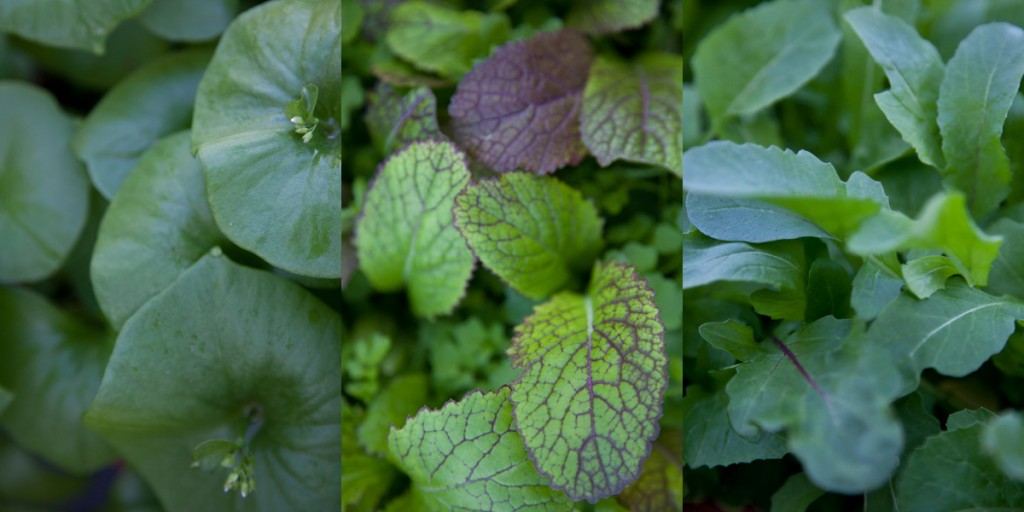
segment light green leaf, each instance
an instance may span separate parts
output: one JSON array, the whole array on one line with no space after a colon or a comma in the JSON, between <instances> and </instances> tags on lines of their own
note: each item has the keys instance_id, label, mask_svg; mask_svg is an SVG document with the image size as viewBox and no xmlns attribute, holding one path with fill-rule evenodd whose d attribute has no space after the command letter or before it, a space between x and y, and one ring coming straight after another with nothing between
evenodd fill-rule
<instances>
[{"instance_id":1,"label":"light green leaf","mask_svg":"<svg viewBox=\"0 0 1024 512\"><path fill-rule=\"evenodd\" d=\"M725 392L717 392L708 397L697 401L687 413L684 423L684 450L687 465L691 468L725 466L767 459L779 459L788 453L785 437L778 433L761 431L752 435L742 436L733 429L727 414L729 399Z\"/></svg>"},{"instance_id":2,"label":"light green leaf","mask_svg":"<svg viewBox=\"0 0 1024 512\"><path fill-rule=\"evenodd\" d=\"M896 482L895 490L900 512L926 512L964 510L988 511L1021 509L1024 505L1024 484L1015 481L1003 474L996 462L982 452L979 439L986 425L976 424L969 427L943 433L930 438L910 455Z\"/></svg>"},{"instance_id":3,"label":"light green leaf","mask_svg":"<svg viewBox=\"0 0 1024 512\"><path fill-rule=\"evenodd\" d=\"M523 369L511 395L517 429L539 472L547 477L552 488L564 490L571 499L593 502L615 494L636 479L658 433L658 420L662 414L663 394L668 382L663 328L652 292L630 267L616 264L596 265L587 296L564 291L534 309L534 314L517 327L508 353L514 367Z\"/></svg>"},{"instance_id":4,"label":"light green leaf","mask_svg":"<svg viewBox=\"0 0 1024 512\"><path fill-rule=\"evenodd\" d=\"M936 292L924 301L903 294L882 311L868 332L879 350L884 350L910 373L909 380L915 387L919 373L927 368L933 368L945 375L960 377L973 372L993 355L999 352L1014 329L1015 320L1024 319L1024 305L1009 298L998 298L968 286L958 280L951 280L944 289Z\"/></svg>"},{"instance_id":5,"label":"light green leaf","mask_svg":"<svg viewBox=\"0 0 1024 512\"><path fill-rule=\"evenodd\" d=\"M919 299L926 299L935 292L944 288L947 278L961 273L947 256L926 256L909 261L901 266L903 276L906 281L907 289Z\"/></svg>"},{"instance_id":6,"label":"light green leaf","mask_svg":"<svg viewBox=\"0 0 1024 512\"><path fill-rule=\"evenodd\" d=\"M755 245L736 242L732 243L719 243L697 234L686 234L684 238L683 259L686 263L683 267L683 288L689 289L718 282L755 283L770 290L759 289L750 295L751 303L759 313L777 318L802 320L806 309L806 263L803 249L798 241L784 241Z\"/></svg>"},{"instance_id":7,"label":"light green leaf","mask_svg":"<svg viewBox=\"0 0 1024 512\"><path fill-rule=\"evenodd\" d=\"M450 143L438 141L414 142L382 163L371 188L366 192L363 214L358 223L355 240L360 266L376 290L391 291L407 288L413 310L418 316L430 317L451 312L461 299L474 266L474 258L465 241L453 224L452 211L456 196L467 184L470 177L464 154Z\"/></svg>"},{"instance_id":8,"label":"light green leaf","mask_svg":"<svg viewBox=\"0 0 1024 512\"><path fill-rule=\"evenodd\" d=\"M575 0L566 18L566 27L575 28L594 35L608 34L641 27L651 21L658 15L660 0L636 0L625 2L618 0Z\"/></svg>"},{"instance_id":9,"label":"light green leaf","mask_svg":"<svg viewBox=\"0 0 1024 512\"><path fill-rule=\"evenodd\" d=\"M771 496L771 512L804 512L811 504L826 492L817 487L810 481L805 473L797 473L787 479L785 483Z\"/></svg>"},{"instance_id":10,"label":"light green leaf","mask_svg":"<svg viewBox=\"0 0 1024 512\"><path fill-rule=\"evenodd\" d=\"M95 396L108 358L113 347L113 333L99 330L58 309L37 293L13 288L0 288L0 383L14 395L8 407L0 413L0 425L19 444L57 466L76 475L86 475L113 461L117 455L109 445L84 426L80 418Z\"/></svg>"},{"instance_id":11,"label":"light green leaf","mask_svg":"<svg viewBox=\"0 0 1024 512\"><path fill-rule=\"evenodd\" d=\"M402 428L390 430L388 444L392 458L413 480L414 491L430 511L446 512L452 509L483 512L497 510L546 511L570 511L573 505L562 493L551 489L533 467L518 433L512 427L512 405L509 388L503 387L494 393L470 392L458 402L448 401L440 410L422 410Z\"/></svg>"},{"instance_id":12,"label":"light green leaf","mask_svg":"<svg viewBox=\"0 0 1024 512\"><path fill-rule=\"evenodd\" d=\"M436 99L431 89L423 86L402 93L381 80L370 97L369 106L365 115L366 124L375 145L382 154L389 154L411 142L418 140L447 138L438 127Z\"/></svg>"},{"instance_id":13,"label":"light green leaf","mask_svg":"<svg viewBox=\"0 0 1024 512\"><path fill-rule=\"evenodd\" d=\"M859 493L878 487L891 477L898 463L904 440L903 432L889 405L899 395L900 376L889 355L868 345L861 331L851 331L850 322L825 317L799 329L783 341L771 340L777 350L739 365L726 388L729 398L728 413L734 429L742 436L756 436L763 430L774 432L785 430L789 449L801 462L810 481L824 490L843 493Z\"/></svg>"},{"instance_id":14,"label":"light green leaf","mask_svg":"<svg viewBox=\"0 0 1024 512\"><path fill-rule=\"evenodd\" d=\"M992 265L986 290L995 295L1011 295L1017 297L1024 297L1024 225L1009 218L1000 218L987 229L992 235L1002 237L1003 242L999 249L999 253Z\"/></svg>"},{"instance_id":15,"label":"light green leaf","mask_svg":"<svg viewBox=\"0 0 1024 512\"><path fill-rule=\"evenodd\" d=\"M73 124L49 93L35 86L20 82L0 81L0 105L4 105L3 121L0 125L0 140L6 141L0 146L0 241L3 245L0 255L0 282L40 281L54 273L69 255L85 223L88 205L88 182L84 170L72 153L70 146Z\"/></svg>"},{"instance_id":16,"label":"light green leaf","mask_svg":"<svg viewBox=\"0 0 1024 512\"><path fill-rule=\"evenodd\" d=\"M938 104L938 121L943 141L943 150L947 163L945 183L966 194L970 211L978 218L994 210L1007 195L1011 178L1008 159L1000 140L1004 124L1014 97L1019 89L1024 71L1024 29L1005 23L994 23L977 27L960 45L948 65L945 78L942 82Z\"/></svg>"},{"instance_id":17,"label":"light green leaf","mask_svg":"<svg viewBox=\"0 0 1024 512\"><path fill-rule=\"evenodd\" d=\"M106 37L119 23L142 12L154 0L34 0L30 1L4 0L0 2L0 31L13 33L25 38L48 45L87 50L97 54L103 53Z\"/></svg>"},{"instance_id":18,"label":"light green leaf","mask_svg":"<svg viewBox=\"0 0 1024 512\"><path fill-rule=\"evenodd\" d=\"M994 420L985 425L981 437L983 450L994 459L1005 474L1016 481L1024 481L1024 419L1018 411L1007 411Z\"/></svg>"},{"instance_id":19,"label":"light green leaf","mask_svg":"<svg viewBox=\"0 0 1024 512\"><path fill-rule=\"evenodd\" d=\"M912 249L942 250L962 276L972 285L985 286L988 280L989 271L998 254L1002 238L988 235L978 229L967 210L964 194L955 192L937 194L927 202L916 220L912 220L900 213L887 210L868 220L848 241L848 248L852 253L864 256L885 254L890 252Z\"/></svg>"},{"instance_id":20,"label":"light green leaf","mask_svg":"<svg viewBox=\"0 0 1024 512\"><path fill-rule=\"evenodd\" d=\"M729 353L739 361L744 362L762 354L762 348L754 339L753 330L746 325L734 320L728 320L719 322L707 322L699 326L700 336L713 346Z\"/></svg>"},{"instance_id":21,"label":"light green leaf","mask_svg":"<svg viewBox=\"0 0 1024 512\"><path fill-rule=\"evenodd\" d=\"M197 42L213 39L222 33L239 11L239 0L152 0L152 4L140 15L139 20L147 29L165 39L172 41Z\"/></svg>"},{"instance_id":22,"label":"light green leaf","mask_svg":"<svg viewBox=\"0 0 1024 512\"><path fill-rule=\"evenodd\" d=\"M505 42L508 38L511 29L508 17L502 13L485 14L477 11L456 9L419 0L413 0L400 5L391 11L386 40L389 47L395 54L411 63L418 68L452 78L458 78L470 70L476 59L487 57L492 47Z\"/></svg>"},{"instance_id":23,"label":"light green leaf","mask_svg":"<svg viewBox=\"0 0 1024 512\"><path fill-rule=\"evenodd\" d=\"M861 173L855 173L847 183L841 180L832 165L821 161L807 151L796 153L774 147L766 148L750 144L739 145L731 142L715 141L687 150L683 158L685 172L684 187L688 192L737 199L752 199L768 202L784 208L808 220L834 236L842 237L859 226L863 220L886 206L880 185ZM757 226L766 226L770 216Z\"/></svg>"},{"instance_id":24,"label":"light green leaf","mask_svg":"<svg viewBox=\"0 0 1024 512\"><path fill-rule=\"evenodd\" d=\"M860 317L866 320L872 320L891 302L899 296L904 282L901 276L892 269L899 266L894 254L885 259L892 260L892 268L884 265L881 261L875 258L867 258L853 279L850 302L852 307Z\"/></svg>"},{"instance_id":25,"label":"light green leaf","mask_svg":"<svg viewBox=\"0 0 1024 512\"><path fill-rule=\"evenodd\" d=\"M604 56L597 57L591 66L583 98L580 127L583 142L601 166L607 166L619 159L661 166L682 177L682 58L676 54L652 53L638 56L627 63Z\"/></svg>"},{"instance_id":26,"label":"light green leaf","mask_svg":"<svg viewBox=\"0 0 1024 512\"><path fill-rule=\"evenodd\" d=\"M210 58L209 51L196 50L167 55L144 66L113 88L88 115L73 139L73 148L78 157L85 163L94 185L107 199L111 199L141 155L161 137L188 127L191 123L192 107L197 86Z\"/></svg>"},{"instance_id":27,"label":"light green leaf","mask_svg":"<svg viewBox=\"0 0 1024 512\"><path fill-rule=\"evenodd\" d=\"M145 153L109 206L101 224L92 259L90 273L97 300L114 329L120 330L128 318L146 302L169 285L212 248L225 240L217 227L207 204L202 169L189 150L189 133L185 131L164 138Z\"/></svg>"},{"instance_id":28,"label":"light green leaf","mask_svg":"<svg viewBox=\"0 0 1024 512\"><path fill-rule=\"evenodd\" d=\"M456 199L454 213L456 225L477 257L491 270L522 295L534 299L542 298L566 285L576 271L590 268L602 245L601 233L603 222L593 204L574 189L554 178L530 173L516 172L503 174L497 180L483 180L466 188Z\"/></svg>"},{"instance_id":29,"label":"light green leaf","mask_svg":"<svg viewBox=\"0 0 1024 512\"><path fill-rule=\"evenodd\" d=\"M719 240L758 243L792 239L804 237L835 238L806 218L794 214L785 208L761 201L695 193L689 193L686 197L686 210L690 220L702 233Z\"/></svg>"},{"instance_id":30,"label":"light green leaf","mask_svg":"<svg viewBox=\"0 0 1024 512\"><path fill-rule=\"evenodd\" d=\"M651 456L645 461L638 479L629 485L617 496L618 502L625 506L612 509L623 512L683 512L683 459L682 432L675 430L664 430L652 449ZM595 512L600 509L602 503L610 502L615 503L614 498L608 498L599 503L595 508Z\"/></svg>"},{"instance_id":31,"label":"light green leaf","mask_svg":"<svg viewBox=\"0 0 1024 512\"><path fill-rule=\"evenodd\" d=\"M752 114L793 93L815 76L831 59L840 40L840 34L825 3L814 0L776 0L758 6L732 17L701 40L692 61L698 92L711 117L714 132L727 118Z\"/></svg>"},{"instance_id":32,"label":"light green leaf","mask_svg":"<svg viewBox=\"0 0 1024 512\"><path fill-rule=\"evenodd\" d=\"M386 455L388 452L388 430L393 426L400 429L404 424L407 417L413 415L426 402L428 387L426 375L421 374L406 374L396 378L368 406L365 417L357 430L359 442L369 454Z\"/></svg>"},{"instance_id":33,"label":"light green leaf","mask_svg":"<svg viewBox=\"0 0 1024 512\"><path fill-rule=\"evenodd\" d=\"M139 310L122 328L95 401L85 414L85 423L111 443L150 483L166 510L187 510L196 512L310 510L325 510L339 505L340 457L341 381L339 372L341 324L339 315L297 285L269 273L235 265L215 249ZM246 498L224 491L224 474L190 469L193 448L210 439L234 439L244 434L254 462L255 491Z\"/></svg>"},{"instance_id":34,"label":"light green leaf","mask_svg":"<svg viewBox=\"0 0 1024 512\"><path fill-rule=\"evenodd\" d=\"M941 169L945 162L940 146L939 127L937 123L939 88L945 74L943 61L934 46L919 35L914 28L898 17L886 14L873 7L864 7L846 12L845 17L878 64L882 66L891 86L890 90L876 94L875 99L879 107L900 133L905 141L913 146L922 162Z\"/></svg>"},{"instance_id":35,"label":"light green leaf","mask_svg":"<svg viewBox=\"0 0 1024 512\"><path fill-rule=\"evenodd\" d=\"M235 19L224 34L197 90L193 120L192 147L205 167L208 198L214 217L226 236L237 245L290 272L311 277L338 278L341 274L341 109L340 2L333 0L278 0L249 9ZM298 120L286 116L285 111L292 102L302 99L309 86L317 87L319 99L308 116Z\"/></svg>"}]
</instances>

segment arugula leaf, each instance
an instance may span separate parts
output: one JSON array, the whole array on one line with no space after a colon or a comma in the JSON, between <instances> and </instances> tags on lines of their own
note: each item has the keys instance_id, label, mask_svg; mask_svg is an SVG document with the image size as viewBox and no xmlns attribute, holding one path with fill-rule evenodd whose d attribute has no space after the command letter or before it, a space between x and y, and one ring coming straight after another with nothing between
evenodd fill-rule
<instances>
[{"instance_id":1,"label":"arugula leaf","mask_svg":"<svg viewBox=\"0 0 1024 512\"><path fill-rule=\"evenodd\" d=\"M999 249L998 255L992 263L986 290L995 295L1011 295L1017 297L1024 297L1024 225L1009 218L1000 218L987 229L994 236L1002 237L1003 242Z\"/></svg>"},{"instance_id":2,"label":"arugula leaf","mask_svg":"<svg viewBox=\"0 0 1024 512\"><path fill-rule=\"evenodd\" d=\"M766 459L779 459L788 453L784 436L778 433L763 431L756 434L743 436L733 429L727 412L729 398L725 393L717 392L708 397L695 399L686 397L692 404L684 423L684 451L689 466L693 468L723 466Z\"/></svg>"},{"instance_id":3,"label":"arugula leaf","mask_svg":"<svg viewBox=\"0 0 1024 512\"><path fill-rule=\"evenodd\" d=\"M760 243L808 237L823 238L835 238L808 219L794 214L785 208L761 201L695 193L691 192L686 196L686 206L690 221L703 233L717 240Z\"/></svg>"},{"instance_id":4,"label":"arugula leaf","mask_svg":"<svg viewBox=\"0 0 1024 512\"><path fill-rule=\"evenodd\" d=\"M578 191L553 178L517 172L503 175L496 180L484 180L469 186L455 199L454 222L477 257L492 271L527 298L540 299L562 288L572 278L574 271L590 268L602 244L601 233L603 222L592 203L584 199Z\"/></svg>"},{"instance_id":5,"label":"arugula leaf","mask_svg":"<svg viewBox=\"0 0 1024 512\"><path fill-rule=\"evenodd\" d=\"M925 256L910 261L902 266L902 271L908 290L920 299L926 299L936 291L944 288L947 279L960 273L950 258L943 256Z\"/></svg>"},{"instance_id":6,"label":"arugula leaf","mask_svg":"<svg viewBox=\"0 0 1024 512\"><path fill-rule=\"evenodd\" d=\"M1004 473L1011 478L1020 482L1024 480L1024 419L1018 411L1009 411L986 424L981 435L983 450L994 459Z\"/></svg>"},{"instance_id":7,"label":"arugula leaf","mask_svg":"<svg viewBox=\"0 0 1024 512\"><path fill-rule=\"evenodd\" d=\"M851 306L862 319L869 320L874 319L884 307L897 298L900 294L904 282L897 270L898 264L894 254L880 259L868 257L858 271L853 280L850 300ZM888 265L883 263L881 259L887 259L892 263Z\"/></svg>"},{"instance_id":8,"label":"arugula leaf","mask_svg":"<svg viewBox=\"0 0 1024 512\"><path fill-rule=\"evenodd\" d=\"M803 512L815 501L826 493L814 485L804 473L798 473L787 479L785 484L771 496L772 512Z\"/></svg>"},{"instance_id":9,"label":"arugula leaf","mask_svg":"<svg viewBox=\"0 0 1024 512\"><path fill-rule=\"evenodd\" d=\"M394 291L406 286L414 313L428 318L449 313L461 299L474 266L474 257L452 222L454 199L469 181L469 173L464 155L451 143L440 141L424 141L413 143L393 155L380 166L373 184L366 193L363 215L358 221L355 241L360 267L377 290Z\"/></svg>"},{"instance_id":10,"label":"arugula leaf","mask_svg":"<svg viewBox=\"0 0 1024 512\"><path fill-rule=\"evenodd\" d=\"M614 264L596 265L586 297L564 291L536 308L533 314L517 328L508 353L514 367L523 370L511 394L515 426L539 472L547 478L553 488L563 490L572 499L594 502L617 493L636 478L657 434L664 390L668 384L662 325L652 292L630 267Z\"/></svg>"}]
</instances>

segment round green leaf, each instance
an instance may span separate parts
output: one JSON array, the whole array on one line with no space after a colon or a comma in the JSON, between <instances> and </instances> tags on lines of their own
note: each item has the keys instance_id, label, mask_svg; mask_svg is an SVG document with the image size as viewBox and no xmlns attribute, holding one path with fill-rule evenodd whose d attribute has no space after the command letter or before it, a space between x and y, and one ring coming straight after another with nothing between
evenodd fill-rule
<instances>
[{"instance_id":1,"label":"round green leaf","mask_svg":"<svg viewBox=\"0 0 1024 512\"><path fill-rule=\"evenodd\" d=\"M70 252L84 225L88 203L88 182L80 165L71 152L70 143L73 125L48 93L37 87L17 82L0 81L0 103L3 107L3 119L0 126L0 240L0 282L35 281L46 278L60 267Z\"/></svg>"},{"instance_id":2,"label":"round green leaf","mask_svg":"<svg viewBox=\"0 0 1024 512\"><path fill-rule=\"evenodd\" d=\"M98 331L57 309L37 293L14 288L0 288L0 383L14 394L14 398L0 416L0 425L22 446L60 467L75 474L84 475L112 462L116 455L107 444L82 424L81 416L95 396L108 357L113 347L113 337L110 333Z\"/></svg>"},{"instance_id":3,"label":"round green leaf","mask_svg":"<svg viewBox=\"0 0 1024 512\"><path fill-rule=\"evenodd\" d=\"M238 0L154 0L138 19L147 29L163 38L174 41L203 41L212 39L221 34L233 19L238 10Z\"/></svg>"},{"instance_id":4,"label":"round green leaf","mask_svg":"<svg viewBox=\"0 0 1024 512\"><path fill-rule=\"evenodd\" d=\"M0 4L0 31L12 33L47 45L88 50L98 54L103 53L105 40L109 32L120 22L137 15L153 0L34 0L30 1L2 0Z\"/></svg>"},{"instance_id":5,"label":"round green leaf","mask_svg":"<svg viewBox=\"0 0 1024 512\"><path fill-rule=\"evenodd\" d=\"M211 55L206 50L194 50L164 56L143 67L112 89L88 115L73 140L74 152L84 161L95 186L108 199L112 198L141 155L161 137L178 130L185 129L190 125L196 89Z\"/></svg>"},{"instance_id":6,"label":"round green leaf","mask_svg":"<svg viewBox=\"0 0 1024 512\"><path fill-rule=\"evenodd\" d=\"M233 264L215 249L139 310L123 327L95 401L85 415L86 423L114 445L150 483L166 509L193 512L323 510L336 509L340 500L340 457L341 383L339 366L341 325L339 315L295 284L271 274ZM235 440L240 423L244 428L248 413L255 410L262 416L262 426L251 437L249 448L254 459L255 491L246 498L223 491L226 474L191 468L194 447L213 439Z\"/></svg>"},{"instance_id":7,"label":"round green leaf","mask_svg":"<svg viewBox=\"0 0 1024 512\"><path fill-rule=\"evenodd\" d=\"M104 313L116 329L120 329L131 315L148 300L172 283L182 273L216 245L223 242L223 237L214 222L207 203L201 166L189 151L189 133L185 131L166 137L145 153L109 206L101 224L91 263L91 275L96 296Z\"/></svg>"},{"instance_id":8,"label":"round green leaf","mask_svg":"<svg viewBox=\"0 0 1024 512\"><path fill-rule=\"evenodd\" d=\"M597 265L587 296L564 292L535 308L533 315L517 328L508 353L514 367L524 369L511 394L516 427L539 472L548 478L552 487L564 490L571 499L594 502L617 493L636 479L658 433L664 392L668 383L663 327L652 291L631 267L615 264Z\"/></svg>"},{"instance_id":9,"label":"round green leaf","mask_svg":"<svg viewBox=\"0 0 1024 512\"><path fill-rule=\"evenodd\" d=\"M341 274L341 161L340 157L341 87L340 2L328 0L276 0L246 11L234 21L225 33L198 88L195 105L192 145L205 167L209 202L218 225L229 239L279 268L311 277L338 278ZM303 115L293 115L296 104L303 109Z\"/></svg>"}]
</instances>

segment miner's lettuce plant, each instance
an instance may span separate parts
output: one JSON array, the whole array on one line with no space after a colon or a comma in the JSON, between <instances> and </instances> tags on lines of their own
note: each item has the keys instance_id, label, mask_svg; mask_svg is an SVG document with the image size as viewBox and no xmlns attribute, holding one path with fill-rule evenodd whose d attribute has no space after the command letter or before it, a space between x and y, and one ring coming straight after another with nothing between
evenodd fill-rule
<instances>
[{"instance_id":1,"label":"miner's lettuce plant","mask_svg":"<svg viewBox=\"0 0 1024 512\"><path fill-rule=\"evenodd\" d=\"M690 39L685 100L686 149L683 158L687 231L684 235L685 345L685 440L687 503L748 503L772 509L941 511L1024 507L1020 448L1021 362L1024 291L1020 281L1022 136L1024 44L1020 2L949 2L772 0L742 11L730 2L713 7L693 4L685 29L701 36Z\"/></svg>"},{"instance_id":2,"label":"miner's lettuce plant","mask_svg":"<svg viewBox=\"0 0 1024 512\"><path fill-rule=\"evenodd\" d=\"M352 121L345 130L343 241L346 247L343 370L343 510L681 510L680 363L680 234L682 127L682 64L674 24L680 22L678 6L642 0L629 7L609 2L569 2L559 7L537 2L475 3L462 11L446 4L409 1L390 9L375 2L346 2L355 19L342 53L345 75L358 85L342 102L353 106Z\"/></svg>"}]
</instances>

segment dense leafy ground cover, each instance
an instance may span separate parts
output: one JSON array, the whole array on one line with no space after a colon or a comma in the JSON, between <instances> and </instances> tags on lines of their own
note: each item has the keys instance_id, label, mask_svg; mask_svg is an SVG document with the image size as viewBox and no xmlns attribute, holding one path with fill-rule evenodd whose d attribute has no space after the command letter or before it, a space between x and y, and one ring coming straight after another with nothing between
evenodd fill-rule
<instances>
[{"instance_id":1,"label":"dense leafy ground cover","mask_svg":"<svg viewBox=\"0 0 1024 512\"><path fill-rule=\"evenodd\" d=\"M968 510L1019 510L1024 508L1024 330L1024 219L1022 215L1024 151L1024 2L1011 0L947 1L776 0L767 2L685 2L685 206L689 225L684 236L686 501L696 509L927 511Z\"/></svg>"},{"instance_id":2,"label":"dense leafy ground cover","mask_svg":"<svg viewBox=\"0 0 1024 512\"><path fill-rule=\"evenodd\" d=\"M275 0L267 2L162 0L0 1L0 511L125 511L336 510L340 499L340 463L341 60L341 4L333 0Z\"/></svg>"},{"instance_id":3,"label":"dense leafy ground cover","mask_svg":"<svg viewBox=\"0 0 1024 512\"><path fill-rule=\"evenodd\" d=\"M342 500L344 510L682 510L681 401L682 391L681 192L682 116L681 3L560 1L380 2L344 1L342 114L344 223Z\"/></svg>"}]
</instances>

